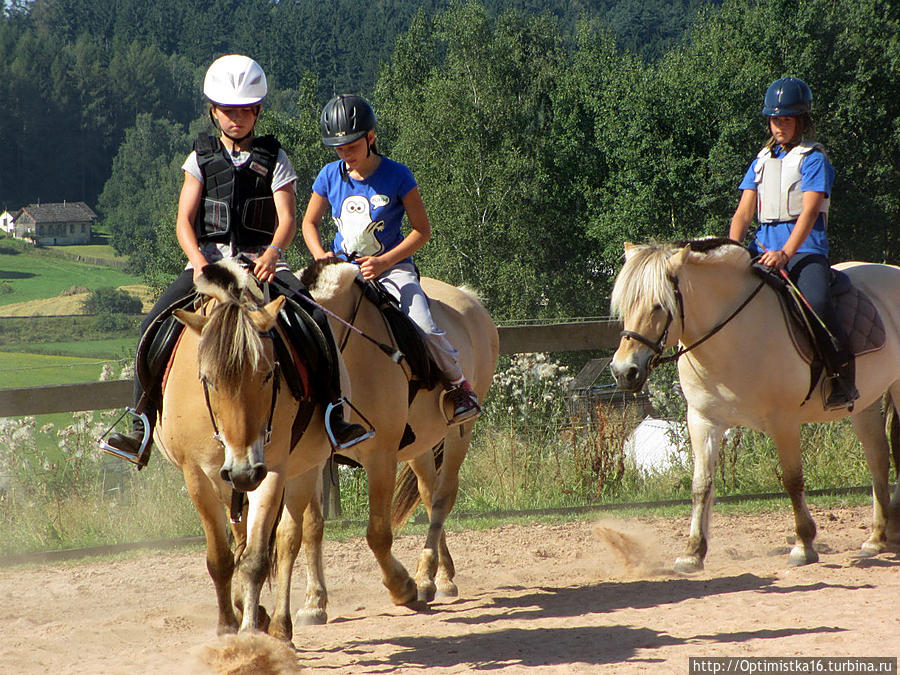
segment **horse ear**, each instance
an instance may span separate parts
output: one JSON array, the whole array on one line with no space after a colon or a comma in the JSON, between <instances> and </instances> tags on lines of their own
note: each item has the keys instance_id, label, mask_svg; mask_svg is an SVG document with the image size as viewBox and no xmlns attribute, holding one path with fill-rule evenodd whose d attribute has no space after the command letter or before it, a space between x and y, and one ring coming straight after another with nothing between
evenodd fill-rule
<instances>
[{"instance_id":1,"label":"horse ear","mask_svg":"<svg viewBox=\"0 0 900 675\"><path fill-rule=\"evenodd\" d=\"M637 251L637 246L630 242L624 242L624 256L626 261L630 259Z\"/></svg>"},{"instance_id":2,"label":"horse ear","mask_svg":"<svg viewBox=\"0 0 900 675\"><path fill-rule=\"evenodd\" d=\"M286 299L285 296L279 296L263 307L256 311L251 312L249 316L254 325L259 332L266 332L272 328L279 312Z\"/></svg>"},{"instance_id":3,"label":"horse ear","mask_svg":"<svg viewBox=\"0 0 900 675\"><path fill-rule=\"evenodd\" d=\"M667 261L667 267L668 271L671 276L676 276L681 267L686 263L691 252L690 246L684 246L684 247L672 254Z\"/></svg>"},{"instance_id":4,"label":"horse ear","mask_svg":"<svg viewBox=\"0 0 900 675\"><path fill-rule=\"evenodd\" d=\"M191 312L181 309L175 309L173 313L177 320L200 335L203 328L208 320L207 316L200 315L199 313Z\"/></svg>"}]
</instances>

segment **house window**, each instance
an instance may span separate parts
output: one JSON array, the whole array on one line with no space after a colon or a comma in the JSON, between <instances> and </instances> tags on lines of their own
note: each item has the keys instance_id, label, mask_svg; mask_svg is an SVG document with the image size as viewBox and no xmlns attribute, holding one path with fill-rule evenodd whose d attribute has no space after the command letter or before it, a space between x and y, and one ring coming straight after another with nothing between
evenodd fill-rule
<instances>
[{"instance_id":1,"label":"house window","mask_svg":"<svg viewBox=\"0 0 900 675\"><path fill-rule=\"evenodd\" d=\"M86 231L86 224L82 223L81 226L81 233L85 233Z\"/></svg>"}]
</instances>

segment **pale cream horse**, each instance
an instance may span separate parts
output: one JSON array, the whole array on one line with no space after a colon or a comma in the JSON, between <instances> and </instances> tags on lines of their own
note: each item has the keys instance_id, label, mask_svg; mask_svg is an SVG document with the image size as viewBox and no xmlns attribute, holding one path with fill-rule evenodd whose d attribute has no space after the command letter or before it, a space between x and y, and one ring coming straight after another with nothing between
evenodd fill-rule
<instances>
[{"instance_id":1,"label":"pale cream horse","mask_svg":"<svg viewBox=\"0 0 900 675\"><path fill-rule=\"evenodd\" d=\"M793 504L797 539L789 560L794 566L818 561L813 542L817 529L806 504L801 459L801 423L832 421L850 415L873 478L874 514L871 535L862 547L864 553L875 554L900 536L900 487L891 502L888 479L889 453L881 407L882 396L889 391L893 401L900 401L900 267L855 262L839 265L878 308L887 336L884 348L857 357L856 376L860 397L851 416L849 411L826 412L817 393L805 401L810 384L810 368L797 352L788 333L775 292L766 285L758 289L761 280L751 271L748 251L730 240L699 240L686 245L625 245L626 261L615 282L612 298L613 311L623 320L625 330L610 367L621 389L639 391L663 350L679 343L688 350L678 360L679 379L688 405L687 420L693 451L693 507L686 553L675 562L677 571L701 570L707 550L710 513L713 502L715 466L725 430L739 425L766 432L774 440L782 469L784 486Z\"/></svg>"},{"instance_id":2,"label":"pale cream horse","mask_svg":"<svg viewBox=\"0 0 900 675\"><path fill-rule=\"evenodd\" d=\"M444 523L457 498L458 472L470 443L474 422L448 427L452 406L443 396L443 387L419 391L409 405L409 367L393 362L379 347L338 322L331 323L352 383L352 403L376 429L375 436L341 452L364 467L368 476L369 520L366 537L382 572L382 579L394 604L418 606L433 599L437 593L456 595L453 563L446 545ZM474 294L433 279L421 278L422 286L431 300L431 313L459 353L462 369L481 401L485 397L496 367L499 349L498 332L488 312ZM352 264L340 262L314 265L301 276L317 301L379 343L391 343L392 337L377 306L363 298L356 282L358 267ZM391 504L399 461L408 461L418 477L418 486L431 524L418 562L415 581L392 553ZM315 525L314 533L303 532L303 542L307 549L308 574L307 605L298 621L324 621L326 596L321 580L321 526L316 522L322 513L309 515L307 526ZM433 449L443 441L443 465L436 471ZM398 451L407 424L416 439ZM363 421L354 413L352 421Z\"/></svg>"},{"instance_id":3,"label":"pale cream horse","mask_svg":"<svg viewBox=\"0 0 900 675\"><path fill-rule=\"evenodd\" d=\"M331 451L318 405L305 432L291 452L291 427L299 404L279 375L270 332L284 297L262 306L250 291L253 282L248 272L232 263L215 275L223 284L200 278L197 288L213 300L197 312L176 310L177 318L187 326L177 347L164 390L160 420L155 433L156 443L168 460L182 470L187 490L200 515L207 542L207 567L214 585L218 603L218 633L267 629L275 636L290 640L292 628L289 601L291 567L299 545L299 529L307 504L313 520L321 501L321 467ZM273 544L277 541L277 599L271 622L259 603L261 587L272 571ZM225 509L231 510L234 543L234 552L228 540L229 519ZM246 493L245 502L233 501L234 493ZM235 608L243 614L239 626Z\"/></svg>"}]
</instances>

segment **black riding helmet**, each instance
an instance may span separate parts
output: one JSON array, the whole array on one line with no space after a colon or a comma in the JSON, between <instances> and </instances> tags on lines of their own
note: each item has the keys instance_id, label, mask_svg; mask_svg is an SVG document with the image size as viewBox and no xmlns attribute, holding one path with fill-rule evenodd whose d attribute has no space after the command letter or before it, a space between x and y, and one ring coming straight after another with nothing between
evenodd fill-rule
<instances>
[{"instance_id":1,"label":"black riding helmet","mask_svg":"<svg viewBox=\"0 0 900 675\"><path fill-rule=\"evenodd\" d=\"M364 136L376 126L376 116L372 107L364 98L354 95L338 95L331 99L323 108L320 120L323 145L330 147L335 147L345 145L353 142Z\"/></svg>"}]
</instances>

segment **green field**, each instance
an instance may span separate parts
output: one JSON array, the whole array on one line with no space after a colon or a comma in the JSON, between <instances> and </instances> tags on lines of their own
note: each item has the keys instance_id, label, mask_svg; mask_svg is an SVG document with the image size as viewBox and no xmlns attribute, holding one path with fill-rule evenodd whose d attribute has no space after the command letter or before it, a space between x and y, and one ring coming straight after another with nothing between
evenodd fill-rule
<instances>
[{"instance_id":1,"label":"green field","mask_svg":"<svg viewBox=\"0 0 900 675\"><path fill-rule=\"evenodd\" d=\"M0 283L10 289L0 294L0 305L10 304L54 297L74 286L82 286L93 290L102 287L116 287L143 283L141 278L110 267L90 265L45 254L28 251L18 252L9 245L0 245Z\"/></svg>"},{"instance_id":2,"label":"green field","mask_svg":"<svg viewBox=\"0 0 900 675\"><path fill-rule=\"evenodd\" d=\"M134 336L82 341L68 341L11 345L2 347L2 352L14 352L38 355L67 356L95 359L114 359L133 358L137 340L137 331Z\"/></svg>"},{"instance_id":3,"label":"green field","mask_svg":"<svg viewBox=\"0 0 900 675\"><path fill-rule=\"evenodd\" d=\"M117 376L123 364L113 363L113 359L107 359L67 356L60 356L0 351L0 372L2 376L1 388L8 388L98 381L100 377L104 363L108 362L113 366Z\"/></svg>"}]
</instances>

